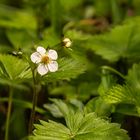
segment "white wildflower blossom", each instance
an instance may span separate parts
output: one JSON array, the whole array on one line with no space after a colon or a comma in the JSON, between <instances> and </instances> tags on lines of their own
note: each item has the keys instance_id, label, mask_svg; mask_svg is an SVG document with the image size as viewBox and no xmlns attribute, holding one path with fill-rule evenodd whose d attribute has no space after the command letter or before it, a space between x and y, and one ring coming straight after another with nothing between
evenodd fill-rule
<instances>
[{"instance_id":1,"label":"white wildflower blossom","mask_svg":"<svg viewBox=\"0 0 140 140\"><path fill-rule=\"evenodd\" d=\"M62 42L64 46L64 47L69 48L71 46L72 42L69 38L64 38L62 41Z\"/></svg>"},{"instance_id":2,"label":"white wildflower blossom","mask_svg":"<svg viewBox=\"0 0 140 140\"><path fill-rule=\"evenodd\" d=\"M37 71L41 76L42 74L42 76L46 74L50 71L50 72L54 72L58 70L58 63L54 60L57 60L58 56L57 52L56 51L51 49L47 51L46 50L46 49L41 46L38 46L36 50L36 52L32 53L30 59L31 57L31 61L34 63L38 64Z\"/></svg>"}]
</instances>

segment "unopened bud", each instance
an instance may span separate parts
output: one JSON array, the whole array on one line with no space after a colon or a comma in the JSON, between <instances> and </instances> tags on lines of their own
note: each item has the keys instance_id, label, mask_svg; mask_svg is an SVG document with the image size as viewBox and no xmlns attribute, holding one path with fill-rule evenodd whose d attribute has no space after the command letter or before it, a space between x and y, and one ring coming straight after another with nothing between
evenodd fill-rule
<instances>
[{"instance_id":1,"label":"unopened bud","mask_svg":"<svg viewBox=\"0 0 140 140\"><path fill-rule=\"evenodd\" d=\"M64 47L69 48L71 46L72 42L69 38L64 38L62 42Z\"/></svg>"}]
</instances>

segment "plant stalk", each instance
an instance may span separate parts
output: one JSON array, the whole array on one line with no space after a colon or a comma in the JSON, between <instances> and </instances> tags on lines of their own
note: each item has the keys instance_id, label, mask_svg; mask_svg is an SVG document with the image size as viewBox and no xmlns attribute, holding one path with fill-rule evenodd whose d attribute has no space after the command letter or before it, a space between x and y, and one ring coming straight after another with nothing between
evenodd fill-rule
<instances>
[{"instance_id":1,"label":"plant stalk","mask_svg":"<svg viewBox=\"0 0 140 140\"><path fill-rule=\"evenodd\" d=\"M61 4L60 0L52 0L50 1L51 9L51 21L52 27L54 34L58 36L59 37L61 37L62 33L62 22L61 24L62 20L62 11Z\"/></svg>"},{"instance_id":2,"label":"plant stalk","mask_svg":"<svg viewBox=\"0 0 140 140\"><path fill-rule=\"evenodd\" d=\"M33 94L33 99L32 104L33 104L31 113L30 117L29 126L29 134L32 134L33 126L33 125L35 118L35 111L37 103L38 96L38 92L36 87L38 86L34 85Z\"/></svg>"},{"instance_id":3,"label":"plant stalk","mask_svg":"<svg viewBox=\"0 0 140 140\"><path fill-rule=\"evenodd\" d=\"M6 120L5 133L5 140L8 140L9 138L9 130L10 120L12 105L13 91L13 90L14 89L10 88L9 93L8 105L7 116Z\"/></svg>"}]
</instances>

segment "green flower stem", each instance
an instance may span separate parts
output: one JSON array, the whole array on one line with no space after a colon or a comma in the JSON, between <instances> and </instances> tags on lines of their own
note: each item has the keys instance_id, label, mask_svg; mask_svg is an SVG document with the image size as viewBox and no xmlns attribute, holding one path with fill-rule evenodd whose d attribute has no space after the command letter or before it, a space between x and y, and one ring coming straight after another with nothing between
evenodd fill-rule
<instances>
[{"instance_id":1,"label":"green flower stem","mask_svg":"<svg viewBox=\"0 0 140 140\"><path fill-rule=\"evenodd\" d=\"M38 94L40 90L40 85L38 84L39 82L38 78L37 80L37 75L35 75L35 72L32 68L33 81L34 85L33 86L33 95L32 106L33 104L30 117L29 126L29 127L28 131L29 135L32 134L33 126L35 118L35 112L37 104Z\"/></svg>"},{"instance_id":2,"label":"green flower stem","mask_svg":"<svg viewBox=\"0 0 140 140\"><path fill-rule=\"evenodd\" d=\"M5 140L8 140L9 139L8 135L9 137L9 128L10 120L12 105L13 91L12 87L11 89L10 87L9 94L8 105L7 116L6 121L5 134Z\"/></svg>"}]
</instances>

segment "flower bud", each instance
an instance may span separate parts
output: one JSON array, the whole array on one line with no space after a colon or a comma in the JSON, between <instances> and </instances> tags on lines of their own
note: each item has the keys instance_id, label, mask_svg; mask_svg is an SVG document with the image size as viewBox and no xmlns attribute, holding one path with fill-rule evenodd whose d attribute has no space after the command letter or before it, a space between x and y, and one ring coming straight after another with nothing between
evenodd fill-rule
<instances>
[{"instance_id":1,"label":"flower bud","mask_svg":"<svg viewBox=\"0 0 140 140\"><path fill-rule=\"evenodd\" d=\"M64 47L69 48L71 46L72 42L69 38L64 38L62 42Z\"/></svg>"}]
</instances>

